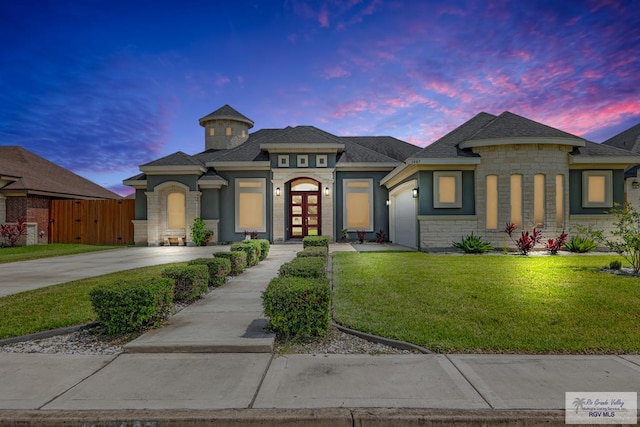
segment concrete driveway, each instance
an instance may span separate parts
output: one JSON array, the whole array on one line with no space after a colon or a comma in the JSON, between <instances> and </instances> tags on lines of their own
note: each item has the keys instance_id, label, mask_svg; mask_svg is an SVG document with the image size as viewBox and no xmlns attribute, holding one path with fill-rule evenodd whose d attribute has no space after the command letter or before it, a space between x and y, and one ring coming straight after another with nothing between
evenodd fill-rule
<instances>
[{"instance_id":1,"label":"concrete driveway","mask_svg":"<svg viewBox=\"0 0 640 427\"><path fill-rule=\"evenodd\" d=\"M132 247L59 257L0 264L0 297L29 290L124 270L174 262L180 262L202 257L210 257L213 252L230 250L228 246L182 247L172 246L165 247Z\"/></svg>"}]
</instances>

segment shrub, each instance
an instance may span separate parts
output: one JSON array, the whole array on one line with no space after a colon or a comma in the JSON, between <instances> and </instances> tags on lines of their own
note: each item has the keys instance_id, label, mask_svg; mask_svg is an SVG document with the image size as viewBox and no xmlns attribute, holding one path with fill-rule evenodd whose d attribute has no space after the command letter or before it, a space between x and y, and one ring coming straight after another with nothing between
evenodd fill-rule
<instances>
[{"instance_id":1,"label":"shrub","mask_svg":"<svg viewBox=\"0 0 640 427\"><path fill-rule=\"evenodd\" d=\"M326 236L307 236L303 238L303 248L319 246L324 246L328 248L329 246L329 238Z\"/></svg>"},{"instance_id":2,"label":"shrub","mask_svg":"<svg viewBox=\"0 0 640 427\"><path fill-rule=\"evenodd\" d=\"M24 218L20 217L15 224L0 224L0 238L2 239L0 242L0 247L15 247L19 243L21 238L27 235L27 226L26 222Z\"/></svg>"},{"instance_id":3,"label":"shrub","mask_svg":"<svg viewBox=\"0 0 640 427\"><path fill-rule=\"evenodd\" d=\"M485 253L493 250L493 246L489 243L484 241L481 236L475 236L472 231L471 235L466 236L459 242L453 242L453 247L462 250L466 253Z\"/></svg>"},{"instance_id":4,"label":"shrub","mask_svg":"<svg viewBox=\"0 0 640 427\"><path fill-rule=\"evenodd\" d=\"M270 318L270 327L277 334L284 337L303 336L325 336L329 325L330 297L329 283L327 279L307 279L296 277L282 277L271 280L262 296L263 306L265 315Z\"/></svg>"},{"instance_id":5,"label":"shrub","mask_svg":"<svg viewBox=\"0 0 640 427\"><path fill-rule=\"evenodd\" d=\"M302 251L298 252L297 252L296 256L299 257L316 257L325 258L325 260L328 256L328 248L319 246L315 247L311 246L312 247L308 247Z\"/></svg>"},{"instance_id":6,"label":"shrub","mask_svg":"<svg viewBox=\"0 0 640 427\"><path fill-rule=\"evenodd\" d=\"M174 280L174 301L189 303L199 298L208 292L209 272L207 265L187 265L185 266L177 266L165 268L162 273L162 277L170 278Z\"/></svg>"},{"instance_id":7,"label":"shrub","mask_svg":"<svg viewBox=\"0 0 640 427\"><path fill-rule=\"evenodd\" d=\"M228 259L230 262L230 275L235 276L239 275L244 271L247 266L247 254L243 251L231 251L229 252L217 252L213 254L215 257Z\"/></svg>"},{"instance_id":8,"label":"shrub","mask_svg":"<svg viewBox=\"0 0 640 427\"><path fill-rule=\"evenodd\" d=\"M616 203L610 212L616 218L611 233L611 238L604 237L604 230L590 230L589 235L593 240L606 246L631 264L634 274L640 273L640 215L632 205L626 204L622 207Z\"/></svg>"},{"instance_id":9,"label":"shrub","mask_svg":"<svg viewBox=\"0 0 640 427\"><path fill-rule=\"evenodd\" d=\"M507 223L504 230L515 244L520 251L522 255L526 255L539 243L542 238L542 234L534 228L531 232L527 231L522 231L519 239L515 240L512 235L515 230L516 230L517 226L512 223Z\"/></svg>"},{"instance_id":10,"label":"shrub","mask_svg":"<svg viewBox=\"0 0 640 427\"><path fill-rule=\"evenodd\" d=\"M245 240L245 241L233 243L231 246L231 251L245 251L247 258L247 266L250 267L257 265L259 263L261 254L261 244L255 240Z\"/></svg>"},{"instance_id":11,"label":"shrub","mask_svg":"<svg viewBox=\"0 0 640 427\"><path fill-rule=\"evenodd\" d=\"M545 244L546 250L552 255L557 255L558 251L562 249L565 243L566 243L567 235L563 230L562 232L557 238L553 239L549 239Z\"/></svg>"},{"instance_id":12,"label":"shrub","mask_svg":"<svg viewBox=\"0 0 640 427\"><path fill-rule=\"evenodd\" d=\"M270 244L268 240L266 239L257 239L256 242L260 243L261 250L260 257L260 261L265 260L267 257L269 253L270 248Z\"/></svg>"},{"instance_id":13,"label":"shrub","mask_svg":"<svg viewBox=\"0 0 640 427\"><path fill-rule=\"evenodd\" d=\"M621 270L622 266L622 262L619 260L614 260L609 263L609 268L613 270Z\"/></svg>"},{"instance_id":14,"label":"shrub","mask_svg":"<svg viewBox=\"0 0 640 427\"><path fill-rule=\"evenodd\" d=\"M99 285L90 292L90 297L92 305L100 323L104 328L106 333L112 335L118 335L143 330L160 322L169 314L173 296L173 280L166 278L159 278L155 277L140 281L115 281Z\"/></svg>"},{"instance_id":15,"label":"shrub","mask_svg":"<svg viewBox=\"0 0 640 427\"><path fill-rule=\"evenodd\" d=\"M200 218L195 218L192 226L191 227L191 234L193 242L196 246L202 246L206 245L210 238L213 236L214 232L210 229L206 229L204 221Z\"/></svg>"},{"instance_id":16,"label":"shrub","mask_svg":"<svg viewBox=\"0 0 640 427\"><path fill-rule=\"evenodd\" d=\"M315 257L304 257L300 258L296 258L289 262L282 265L279 270L279 274L281 277L286 276L290 276L308 278L322 278L326 277L326 259Z\"/></svg>"},{"instance_id":17,"label":"shrub","mask_svg":"<svg viewBox=\"0 0 640 427\"><path fill-rule=\"evenodd\" d=\"M366 232L362 230L357 230L356 233L358 240L360 244L364 243L365 238L366 236Z\"/></svg>"},{"instance_id":18,"label":"shrub","mask_svg":"<svg viewBox=\"0 0 640 427\"><path fill-rule=\"evenodd\" d=\"M226 282L226 278L229 274L231 270L231 264L229 260L224 258L199 258L190 261L188 265L206 265L209 272L209 279L208 286L215 287L222 286Z\"/></svg>"},{"instance_id":19,"label":"shrub","mask_svg":"<svg viewBox=\"0 0 640 427\"><path fill-rule=\"evenodd\" d=\"M386 242L387 240L385 231L382 229L381 229L377 232L376 233L376 243L377 243L381 244Z\"/></svg>"},{"instance_id":20,"label":"shrub","mask_svg":"<svg viewBox=\"0 0 640 427\"><path fill-rule=\"evenodd\" d=\"M595 250L597 246L595 241L589 237L579 236L574 236L564 245L565 249L571 252L578 253L586 253Z\"/></svg>"}]
</instances>

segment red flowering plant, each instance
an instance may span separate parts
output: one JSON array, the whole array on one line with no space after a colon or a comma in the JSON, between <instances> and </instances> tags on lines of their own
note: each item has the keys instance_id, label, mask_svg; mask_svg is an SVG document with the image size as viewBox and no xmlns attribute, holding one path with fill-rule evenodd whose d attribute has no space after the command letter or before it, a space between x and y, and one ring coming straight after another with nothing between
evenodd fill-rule
<instances>
[{"instance_id":1,"label":"red flowering plant","mask_svg":"<svg viewBox=\"0 0 640 427\"><path fill-rule=\"evenodd\" d=\"M0 247L12 247L16 246L22 237L27 235L27 226L26 222L24 218L18 218L17 223L15 224L0 224L0 235L1 239L0 243Z\"/></svg>"},{"instance_id":2,"label":"red flowering plant","mask_svg":"<svg viewBox=\"0 0 640 427\"><path fill-rule=\"evenodd\" d=\"M567 233L563 230L561 234L555 239L550 239L545 243L546 249L551 255L557 255L558 251L560 251L563 247L566 242L567 238Z\"/></svg>"},{"instance_id":3,"label":"red flowering plant","mask_svg":"<svg viewBox=\"0 0 640 427\"><path fill-rule=\"evenodd\" d=\"M516 245L520 251L522 255L527 255L534 248L536 244L539 244L542 238L542 234L534 227L531 232L527 231L522 231L520 237L516 240L514 239L513 234L517 227L514 223L507 223L504 231L508 234L511 239Z\"/></svg>"}]
</instances>

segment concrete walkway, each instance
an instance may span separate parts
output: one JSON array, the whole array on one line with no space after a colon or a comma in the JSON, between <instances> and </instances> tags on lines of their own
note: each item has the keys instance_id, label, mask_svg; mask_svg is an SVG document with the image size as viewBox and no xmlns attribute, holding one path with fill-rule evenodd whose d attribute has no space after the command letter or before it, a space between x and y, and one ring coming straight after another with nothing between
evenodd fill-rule
<instances>
[{"instance_id":1,"label":"concrete walkway","mask_svg":"<svg viewBox=\"0 0 640 427\"><path fill-rule=\"evenodd\" d=\"M174 317L166 328L147 333L128 345L126 353L116 356L92 356L0 353L0 425L121 425L263 425L318 425L325 426L380 425L485 425L496 423L503 425L564 425L565 392L576 391L640 392L640 356L483 355L479 354L443 355L275 355L271 353L272 337L264 332L259 295L282 263L292 258L301 245L273 245L268 259L210 294L202 301L187 308ZM354 250L345 244L335 250Z\"/></svg>"}]
</instances>

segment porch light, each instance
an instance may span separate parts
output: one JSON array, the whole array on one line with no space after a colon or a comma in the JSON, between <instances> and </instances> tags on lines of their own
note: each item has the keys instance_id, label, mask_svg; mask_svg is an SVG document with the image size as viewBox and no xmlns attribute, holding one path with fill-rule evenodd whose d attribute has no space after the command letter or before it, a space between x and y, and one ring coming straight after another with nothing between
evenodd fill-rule
<instances>
[{"instance_id":1,"label":"porch light","mask_svg":"<svg viewBox=\"0 0 640 427\"><path fill-rule=\"evenodd\" d=\"M387 198L386 202L386 206L389 206L390 204L390 202Z\"/></svg>"},{"instance_id":2,"label":"porch light","mask_svg":"<svg viewBox=\"0 0 640 427\"><path fill-rule=\"evenodd\" d=\"M417 187L415 188L413 188L412 193L413 198L417 198L418 197L418 193L419 191Z\"/></svg>"},{"instance_id":3,"label":"porch light","mask_svg":"<svg viewBox=\"0 0 640 427\"><path fill-rule=\"evenodd\" d=\"M324 192L325 196L329 196L330 193L328 192L330 191L329 188L330 187L325 187Z\"/></svg>"},{"instance_id":4,"label":"porch light","mask_svg":"<svg viewBox=\"0 0 640 427\"><path fill-rule=\"evenodd\" d=\"M277 187L275 191L276 196L278 196L278 198L281 194L281 192L280 187Z\"/></svg>"}]
</instances>

